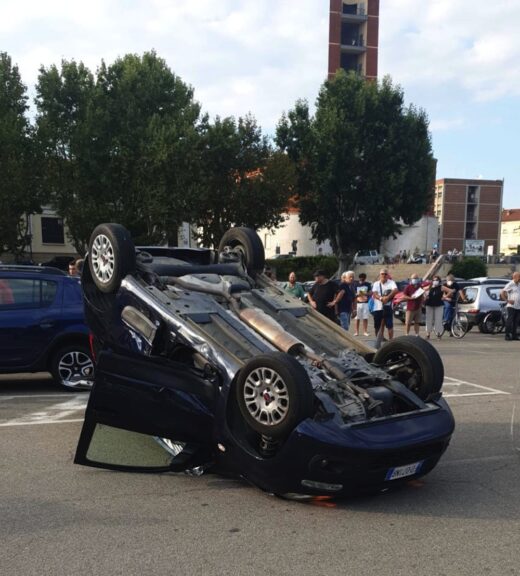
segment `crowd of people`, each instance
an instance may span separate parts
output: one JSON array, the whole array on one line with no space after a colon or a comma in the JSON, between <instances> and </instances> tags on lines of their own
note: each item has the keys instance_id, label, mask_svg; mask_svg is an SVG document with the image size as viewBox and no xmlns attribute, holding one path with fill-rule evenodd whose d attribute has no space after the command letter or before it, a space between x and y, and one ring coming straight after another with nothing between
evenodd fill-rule
<instances>
[{"instance_id":1,"label":"crowd of people","mask_svg":"<svg viewBox=\"0 0 520 576\"><path fill-rule=\"evenodd\" d=\"M314 283L307 293L297 280L295 272L291 272L284 289L296 297L307 301L316 310L348 331L351 324L351 320L355 318L354 336L364 335L369 336L368 320L372 314L374 335L382 340L386 337L390 341L394 336L394 320L393 301L398 292L398 287L395 281L390 277L388 269L382 268L377 279L371 284L364 273L359 274L357 281L353 271L344 272L339 283L328 278L324 270L317 270L314 274ZM426 340L435 335L439 340L445 330L451 336L450 326L455 312L457 301L464 301L464 293L452 274L448 274L444 282L438 274L433 276L431 282L424 284L415 272L401 294L401 301L406 302L405 325L405 332L407 336L413 330L416 336L420 337L420 325L423 307L425 311ZM501 297L507 304L506 340L518 340L515 329L520 321L520 272L515 272L511 280L501 292Z\"/></svg>"}]
</instances>

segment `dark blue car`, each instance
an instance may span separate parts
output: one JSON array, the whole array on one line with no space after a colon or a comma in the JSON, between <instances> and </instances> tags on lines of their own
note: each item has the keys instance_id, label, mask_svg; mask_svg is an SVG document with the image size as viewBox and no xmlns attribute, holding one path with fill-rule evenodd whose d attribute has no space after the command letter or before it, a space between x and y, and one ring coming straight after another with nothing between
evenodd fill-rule
<instances>
[{"instance_id":1,"label":"dark blue car","mask_svg":"<svg viewBox=\"0 0 520 576\"><path fill-rule=\"evenodd\" d=\"M443 364L436 350L426 341L413 337L396 338L377 351L356 339L306 304L284 292L264 274L264 252L259 236L248 228L234 228L225 233L218 251L162 248L135 249L128 231L118 224L101 224L93 232L82 278L86 317L93 334L97 360L95 380L75 458L76 463L120 470L147 471L213 471L241 477L267 491L287 497L302 499L317 496L341 497L356 491L382 491L431 472L448 446L454 427L452 413L442 396Z\"/></svg>"},{"instance_id":2,"label":"dark blue car","mask_svg":"<svg viewBox=\"0 0 520 576\"><path fill-rule=\"evenodd\" d=\"M82 292L79 278L70 277L60 270L48 267L0 265L0 373L38 372L45 371L51 372L57 382L68 388L90 388L93 380L93 364L89 343L89 330L84 319Z\"/></svg>"}]
</instances>

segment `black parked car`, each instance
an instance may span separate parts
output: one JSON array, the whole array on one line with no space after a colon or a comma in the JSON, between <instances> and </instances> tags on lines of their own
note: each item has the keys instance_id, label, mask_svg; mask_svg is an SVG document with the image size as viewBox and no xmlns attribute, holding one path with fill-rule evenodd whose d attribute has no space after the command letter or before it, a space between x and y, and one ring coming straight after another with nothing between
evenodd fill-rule
<instances>
[{"instance_id":1,"label":"black parked car","mask_svg":"<svg viewBox=\"0 0 520 576\"><path fill-rule=\"evenodd\" d=\"M442 397L443 364L436 350L428 342L412 337L397 338L377 351L354 338L307 305L287 294L264 274L264 251L258 234L247 228L232 228L223 237L218 251L162 248L135 249L129 233L119 224L101 224L93 232L82 278L87 321L93 333L96 356L96 376L75 458L76 463L120 470L151 471L211 470L241 477L269 492L297 499L317 495L340 496L356 491L381 491L430 472L447 447L454 428L452 413Z\"/></svg>"},{"instance_id":2,"label":"black parked car","mask_svg":"<svg viewBox=\"0 0 520 576\"><path fill-rule=\"evenodd\" d=\"M93 363L89 346L89 332L84 319L81 285L78 278L70 277L58 269L36 266L0 265L0 373L11 373L48 371L52 373L56 381L68 388L91 388L93 376Z\"/></svg>"}]
</instances>

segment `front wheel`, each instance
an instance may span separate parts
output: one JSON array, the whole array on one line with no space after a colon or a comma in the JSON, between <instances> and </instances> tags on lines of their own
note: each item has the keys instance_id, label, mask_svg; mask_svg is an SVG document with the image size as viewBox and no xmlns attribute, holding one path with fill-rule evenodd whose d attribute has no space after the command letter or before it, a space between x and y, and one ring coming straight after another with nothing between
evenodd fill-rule
<instances>
[{"instance_id":1,"label":"front wheel","mask_svg":"<svg viewBox=\"0 0 520 576\"><path fill-rule=\"evenodd\" d=\"M90 351L86 345L77 344L62 347L52 356L50 370L56 382L68 389L88 389L92 387L94 375L94 365Z\"/></svg>"},{"instance_id":2,"label":"front wheel","mask_svg":"<svg viewBox=\"0 0 520 576\"><path fill-rule=\"evenodd\" d=\"M428 342L414 336L404 336L395 339L383 345L375 354L373 362L381 367L394 378L403 384L423 400L427 400L432 395L440 391L444 377L444 369L442 360L436 349Z\"/></svg>"},{"instance_id":3,"label":"front wheel","mask_svg":"<svg viewBox=\"0 0 520 576\"><path fill-rule=\"evenodd\" d=\"M240 371L236 384L236 397L241 414L250 428L263 435L278 439L288 435L299 423L313 414L314 396L311 383L307 373L303 366L294 358L285 353L275 352L257 356L250 360Z\"/></svg>"}]
</instances>

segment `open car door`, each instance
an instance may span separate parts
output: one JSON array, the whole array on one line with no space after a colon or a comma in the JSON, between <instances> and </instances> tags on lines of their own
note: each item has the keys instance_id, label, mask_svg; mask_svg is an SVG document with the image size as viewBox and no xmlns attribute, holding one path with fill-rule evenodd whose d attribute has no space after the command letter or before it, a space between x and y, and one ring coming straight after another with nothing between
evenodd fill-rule
<instances>
[{"instance_id":1,"label":"open car door","mask_svg":"<svg viewBox=\"0 0 520 576\"><path fill-rule=\"evenodd\" d=\"M184 364L170 362L160 363L147 357L128 357L109 352L101 352L96 368L95 384L91 392L75 457L75 463L111 469L149 472L186 470L209 462L211 457L211 440L213 428L215 393L213 385L200 377Z\"/></svg>"}]
</instances>

